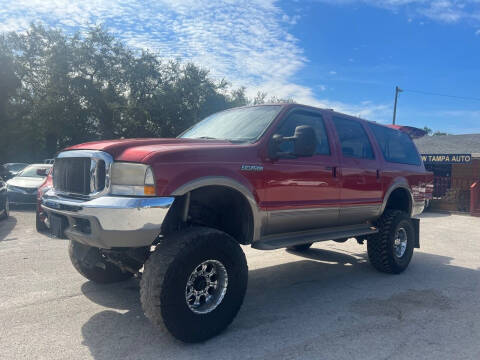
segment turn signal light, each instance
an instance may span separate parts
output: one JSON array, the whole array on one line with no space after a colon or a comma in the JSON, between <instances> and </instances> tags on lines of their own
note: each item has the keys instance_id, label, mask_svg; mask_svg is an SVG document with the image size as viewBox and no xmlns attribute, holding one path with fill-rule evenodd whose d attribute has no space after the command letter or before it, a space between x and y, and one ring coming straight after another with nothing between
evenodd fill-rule
<instances>
[{"instance_id":1,"label":"turn signal light","mask_svg":"<svg viewBox=\"0 0 480 360\"><path fill-rule=\"evenodd\" d=\"M155 186L153 185L145 185L144 188L144 195L146 195L151 196L156 195Z\"/></svg>"}]
</instances>

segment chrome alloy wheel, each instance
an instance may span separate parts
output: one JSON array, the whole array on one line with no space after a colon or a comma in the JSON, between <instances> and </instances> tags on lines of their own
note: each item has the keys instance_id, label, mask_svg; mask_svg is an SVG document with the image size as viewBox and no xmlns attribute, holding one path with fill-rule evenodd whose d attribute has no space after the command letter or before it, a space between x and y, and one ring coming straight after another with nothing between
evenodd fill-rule
<instances>
[{"instance_id":1,"label":"chrome alloy wheel","mask_svg":"<svg viewBox=\"0 0 480 360\"><path fill-rule=\"evenodd\" d=\"M403 227L399 228L395 234L394 243L394 249L395 255L398 259L399 258L403 257L407 248L408 237L407 232Z\"/></svg>"},{"instance_id":2,"label":"chrome alloy wheel","mask_svg":"<svg viewBox=\"0 0 480 360\"><path fill-rule=\"evenodd\" d=\"M185 290L185 296L188 307L196 314L205 314L214 310L222 301L226 293L228 284L228 275L225 266L220 262L216 260L207 260L196 266L188 279Z\"/></svg>"}]
</instances>

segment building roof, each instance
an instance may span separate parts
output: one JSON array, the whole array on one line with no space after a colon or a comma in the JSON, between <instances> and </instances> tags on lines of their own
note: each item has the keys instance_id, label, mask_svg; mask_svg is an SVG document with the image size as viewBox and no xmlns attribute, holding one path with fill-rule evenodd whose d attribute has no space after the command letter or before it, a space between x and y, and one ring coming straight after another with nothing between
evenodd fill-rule
<instances>
[{"instance_id":1,"label":"building roof","mask_svg":"<svg viewBox=\"0 0 480 360\"><path fill-rule=\"evenodd\" d=\"M476 155L480 153L480 134L465 134L463 135L453 135L431 136L425 136L414 140L419 152L422 154L472 154Z\"/></svg>"}]
</instances>

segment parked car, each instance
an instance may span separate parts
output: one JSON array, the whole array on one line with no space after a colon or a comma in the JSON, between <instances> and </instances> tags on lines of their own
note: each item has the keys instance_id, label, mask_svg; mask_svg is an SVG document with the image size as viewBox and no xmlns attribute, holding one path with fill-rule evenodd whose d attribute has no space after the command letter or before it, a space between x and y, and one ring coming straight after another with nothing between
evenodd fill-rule
<instances>
[{"instance_id":1,"label":"parked car","mask_svg":"<svg viewBox=\"0 0 480 360\"><path fill-rule=\"evenodd\" d=\"M9 179L10 178L10 174L8 170L6 169L5 165L1 164L0 165L0 179L4 180L5 181Z\"/></svg>"},{"instance_id":2,"label":"parked car","mask_svg":"<svg viewBox=\"0 0 480 360\"><path fill-rule=\"evenodd\" d=\"M54 163L54 159L44 159L43 162L45 164L52 164Z\"/></svg>"},{"instance_id":3,"label":"parked car","mask_svg":"<svg viewBox=\"0 0 480 360\"><path fill-rule=\"evenodd\" d=\"M16 176L27 166L30 164L24 163L7 163L3 165L9 173L8 179L7 180Z\"/></svg>"},{"instance_id":4,"label":"parked car","mask_svg":"<svg viewBox=\"0 0 480 360\"><path fill-rule=\"evenodd\" d=\"M8 218L9 214L9 205L7 193L7 186L5 182L0 178L0 220L3 219Z\"/></svg>"},{"instance_id":5,"label":"parked car","mask_svg":"<svg viewBox=\"0 0 480 360\"><path fill-rule=\"evenodd\" d=\"M53 188L44 194L42 206L49 215L52 231L57 237L70 239L69 253L73 266L88 279L102 284L129 279L143 267L140 289L141 304L148 319L184 342L203 341L218 334L232 322L241 306L247 286L248 272L246 259L240 245L248 245L261 250L289 248L295 251L306 251L314 242L330 240L341 242L354 237L361 245L366 241L369 261L378 271L394 274L402 273L409 264L415 248L420 246L419 234L420 220L414 217L423 211L428 185L432 180L432 174L426 171L416 148L409 136L399 130L332 111L294 104L237 108L211 115L175 139L133 139L100 141L73 146L60 153L54 162Z\"/></svg>"},{"instance_id":6,"label":"parked car","mask_svg":"<svg viewBox=\"0 0 480 360\"><path fill-rule=\"evenodd\" d=\"M7 181L7 189L9 202L11 205L24 204L24 205L37 203L37 192L39 187L43 184L52 165L46 164L32 164L23 169L17 176Z\"/></svg>"},{"instance_id":7,"label":"parked car","mask_svg":"<svg viewBox=\"0 0 480 360\"><path fill-rule=\"evenodd\" d=\"M48 231L50 227L47 213L44 211L41 205L43 196L45 193L53 187L52 176L51 172L52 174L53 166L49 171L48 175L38 189L37 194L36 218L36 230L39 232L43 232Z\"/></svg>"}]
</instances>

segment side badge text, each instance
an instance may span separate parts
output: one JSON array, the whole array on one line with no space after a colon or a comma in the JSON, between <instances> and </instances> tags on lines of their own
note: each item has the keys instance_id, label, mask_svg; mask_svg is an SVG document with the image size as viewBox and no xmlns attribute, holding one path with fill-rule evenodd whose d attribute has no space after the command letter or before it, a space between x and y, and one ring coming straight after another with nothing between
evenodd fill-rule
<instances>
[{"instance_id":1,"label":"side badge text","mask_svg":"<svg viewBox=\"0 0 480 360\"><path fill-rule=\"evenodd\" d=\"M263 166L255 165L242 165L241 167L241 171L248 171L259 172L264 170Z\"/></svg>"}]
</instances>

